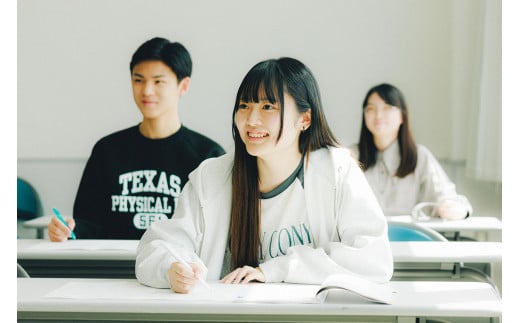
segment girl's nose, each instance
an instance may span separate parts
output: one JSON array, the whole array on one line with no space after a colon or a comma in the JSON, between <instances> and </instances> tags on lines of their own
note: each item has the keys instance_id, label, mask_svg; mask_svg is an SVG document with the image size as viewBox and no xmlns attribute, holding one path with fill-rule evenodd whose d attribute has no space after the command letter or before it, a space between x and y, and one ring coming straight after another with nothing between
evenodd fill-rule
<instances>
[{"instance_id":1,"label":"girl's nose","mask_svg":"<svg viewBox=\"0 0 520 323\"><path fill-rule=\"evenodd\" d=\"M260 117L259 108L255 106L253 106L253 107L249 109L247 117L247 123L250 125L255 125L260 123Z\"/></svg>"},{"instance_id":2,"label":"girl's nose","mask_svg":"<svg viewBox=\"0 0 520 323\"><path fill-rule=\"evenodd\" d=\"M375 116L378 118L382 117L384 115L384 111L383 109L378 107L378 108L375 109Z\"/></svg>"}]
</instances>

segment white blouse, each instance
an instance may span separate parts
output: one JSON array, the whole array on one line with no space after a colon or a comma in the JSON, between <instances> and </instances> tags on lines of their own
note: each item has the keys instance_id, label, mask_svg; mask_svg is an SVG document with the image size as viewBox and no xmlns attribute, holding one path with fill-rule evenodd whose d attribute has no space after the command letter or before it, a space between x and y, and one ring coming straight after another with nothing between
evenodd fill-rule
<instances>
[{"instance_id":1,"label":"white blouse","mask_svg":"<svg viewBox=\"0 0 520 323\"><path fill-rule=\"evenodd\" d=\"M376 162L372 167L365 171L365 175L377 198L383 211L386 216L411 214L414 207L422 202L431 202L438 203L446 199L449 199L461 204L467 211L467 217L473 212L471 205L465 196L457 194L455 185L449 178L439 163L430 151L424 145L417 145L418 159L415 171L402 178L394 176L399 166L400 161L399 146L397 139L387 149L382 152L378 152ZM350 146L353 157L357 159L359 155L358 144ZM433 206L429 209L423 208L427 215L433 216Z\"/></svg>"}]
</instances>

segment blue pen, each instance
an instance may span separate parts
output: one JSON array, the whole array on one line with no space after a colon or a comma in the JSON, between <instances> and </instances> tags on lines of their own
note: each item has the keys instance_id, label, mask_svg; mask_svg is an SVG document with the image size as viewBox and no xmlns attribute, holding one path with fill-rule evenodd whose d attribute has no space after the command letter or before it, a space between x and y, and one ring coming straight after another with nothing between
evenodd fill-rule
<instances>
[{"instance_id":1,"label":"blue pen","mask_svg":"<svg viewBox=\"0 0 520 323\"><path fill-rule=\"evenodd\" d=\"M68 229L68 225L64 218L61 215L59 211L55 208L52 209L59 221L65 225ZM76 236L72 230L71 231L71 238L75 240L76 238Z\"/></svg>"}]
</instances>

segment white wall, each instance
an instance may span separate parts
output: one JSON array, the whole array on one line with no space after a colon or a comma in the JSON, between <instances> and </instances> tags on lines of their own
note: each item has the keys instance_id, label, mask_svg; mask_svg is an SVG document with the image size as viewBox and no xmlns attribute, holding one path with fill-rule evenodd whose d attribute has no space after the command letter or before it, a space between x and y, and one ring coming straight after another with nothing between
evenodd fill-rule
<instances>
[{"instance_id":1,"label":"white wall","mask_svg":"<svg viewBox=\"0 0 520 323\"><path fill-rule=\"evenodd\" d=\"M194 65L190 92L181 101L181 118L186 125L211 137L227 148L231 147L231 111L238 85L249 68L260 60L283 56L297 57L311 68L319 82L328 120L338 137L347 145L357 141L361 117L361 103L368 88L383 81L393 83L404 92L411 110L411 120L416 140L426 145L441 159L461 159L467 139L466 113L477 99L476 86L479 40L474 30L481 30L481 14L486 0L394 0L390 1L370 0L266 0L262 1L236 0L205 1L153 0L18 0L18 103L17 135L18 175L32 181L43 197L44 208L48 211L55 206L70 214L83 166L96 140L109 133L139 123L140 115L132 99L128 66L132 53L142 42L155 36L162 36L183 43L191 53Z\"/></svg>"}]
</instances>

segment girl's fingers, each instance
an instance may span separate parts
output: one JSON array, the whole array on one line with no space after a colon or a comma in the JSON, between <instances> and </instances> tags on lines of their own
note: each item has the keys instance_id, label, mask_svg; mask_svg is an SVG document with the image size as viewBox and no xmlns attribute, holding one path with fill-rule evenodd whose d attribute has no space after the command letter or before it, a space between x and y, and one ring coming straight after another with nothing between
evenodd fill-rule
<instances>
[{"instance_id":1,"label":"girl's fingers","mask_svg":"<svg viewBox=\"0 0 520 323\"><path fill-rule=\"evenodd\" d=\"M198 281L192 268L185 265L179 262L173 262L168 272L171 288L174 292L181 293L187 293L195 286Z\"/></svg>"},{"instance_id":2,"label":"girl's fingers","mask_svg":"<svg viewBox=\"0 0 520 323\"><path fill-rule=\"evenodd\" d=\"M232 283L236 284L240 283L245 284L251 281L256 280L263 282L265 279L262 272L255 268L248 266L243 266L245 267L238 268L224 277L221 281L225 284L229 284Z\"/></svg>"}]
</instances>

